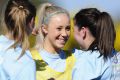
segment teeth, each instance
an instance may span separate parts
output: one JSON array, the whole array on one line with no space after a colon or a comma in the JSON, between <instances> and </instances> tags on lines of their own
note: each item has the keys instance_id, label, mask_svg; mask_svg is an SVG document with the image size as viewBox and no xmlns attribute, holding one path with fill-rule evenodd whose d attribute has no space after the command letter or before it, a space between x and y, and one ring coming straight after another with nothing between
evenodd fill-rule
<instances>
[{"instance_id":1,"label":"teeth","mask_svg":"<svg viewBox=\"0 0 120 80\"><path fill-rule=\"evenodd\" d=\"M63 39L59 39L60 42L65 42L65 40Z\"/></svg>"},{"instance_id":2,"label":"teeth","mask_svg":"<svg viewBox=\"0 0 120 80\"><path fill-rule=\"evenodd\" d=\"M62 41L66 41L64 40L59 40Z\"/></svg>"}]
</instances>

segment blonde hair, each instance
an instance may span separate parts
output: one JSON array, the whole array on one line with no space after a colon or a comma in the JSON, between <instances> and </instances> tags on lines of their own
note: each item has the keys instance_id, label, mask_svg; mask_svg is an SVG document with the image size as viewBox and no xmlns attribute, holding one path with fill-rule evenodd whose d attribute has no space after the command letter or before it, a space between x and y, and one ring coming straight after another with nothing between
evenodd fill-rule
<instances>
[{"instance_id":1,"label":"blonde hair","mask_svg":"<svg viewBox=\"0 0 120 80\"><path fill-rule=\"evenodd\" d=\"M25 50L29 48L28 33L29 35L28 30L29 27L28 26L29 22L33 19L32 18L36 16L36 10L35 6L34 6L27 0L9 0L7 6L6 5L5 15L4 19L6 27L7 27L7 31L11 33L12 36L15 41L15 43L9 47L11 48L15 48L19 45L17 44L20 44L22 48L22 52L20 58L25 52Z\"/></svg>"},{"instance_id":2,"label":"blonde hair","mask_svg":"<svg viewBox=\"0 0 120 80\"><path fill-rule=\"evenodd\" d=\"M70 17L68 12L64 9L60 7L54 5L50 3L46 3L42 4L42 5L38 7L37 13L36 17L37 15L37 24L36 22L35 27L38 31L39 30L38 34L36 38L36 42L35 47L37 49L41 48L42 43L43 45L44 35L41 29L42 25L43 24L48 25L50 20L52 16L63 13L66 14L67 14L68 17Z\"/></svg>"}]
</instances>

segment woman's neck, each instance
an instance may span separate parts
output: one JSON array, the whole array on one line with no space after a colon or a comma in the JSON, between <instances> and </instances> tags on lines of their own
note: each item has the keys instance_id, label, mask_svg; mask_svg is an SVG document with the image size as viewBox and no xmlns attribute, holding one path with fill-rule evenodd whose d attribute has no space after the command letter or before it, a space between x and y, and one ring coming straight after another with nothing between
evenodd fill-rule
<instances>
[{"instance_id":1,"label":"woman's neck","mask_svg":"<svg viewBox=\"0 0 120 80\"><path fill-rule=\"evenodd\" d=\"M95 38L93 37L89 37L89 38L85 40L85 44L86 42L85 46L84 44L85 50L88 50L91 44L94 42Z\"/></svg>"},{"instance_id":2,"label":"woman's neck","mask_svg":"<svg viewBox=\"0 0 120 80\"><path fill-rule=\"evenodd\" d=\"M44 48L47 52L55 54L59 52L61 50L56 48L48 41L50 40L44 40L43 45L43 50Z\"/></svg>"}]
</instances>

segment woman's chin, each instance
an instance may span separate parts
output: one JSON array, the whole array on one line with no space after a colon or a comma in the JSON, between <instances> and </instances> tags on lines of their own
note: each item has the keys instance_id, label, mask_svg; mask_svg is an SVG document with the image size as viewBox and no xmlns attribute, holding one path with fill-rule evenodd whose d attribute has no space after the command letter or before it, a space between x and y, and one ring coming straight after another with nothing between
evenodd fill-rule
<instances>
[{"instance_id":1,"label":"woman's chin","mask_svg":"<svg viewBox=\"0 0 120 80\"><path fill-rule=\"evenodd\" d=\"M56 46L60 49L64 47L66 45L60 44Z\"/></svg>"}]
</instances>

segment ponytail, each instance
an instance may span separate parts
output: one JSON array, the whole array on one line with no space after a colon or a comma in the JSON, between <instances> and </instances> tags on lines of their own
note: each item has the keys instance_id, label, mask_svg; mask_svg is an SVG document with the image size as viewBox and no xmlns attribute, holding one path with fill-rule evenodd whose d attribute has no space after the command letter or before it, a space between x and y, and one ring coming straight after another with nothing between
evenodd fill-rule
<instances>
[{"instance_id":1,"label":"ponytail","mask_svg":"<svg viewBox=\"0 0 120 80\"><path fill-rule=\"evenodd\" d=\"M35 27L35 31L37 31L38 35L36 37L36 41L35 48L37 49L41 48L42 44L43 44L44 36L41 29L43 22L44 17L46 8L50 6L52 6L52 4L48 3L44 3L46 4L42 4L42 5L38 7L36 18L35 22L36 20Z\"/></svg>"},{"instance_id":2,"label":"ponytail","mask_svg":"<svg viewBox=\"0 0 120 80\"><path fill-rule=\"evenodd\" d=\"M9 47L10 48L16 48L19 44L22 48L22 51L20 56L19 58L25 53L25 49L26 51L29 47L29 39L28 41L29 30L30 30L28 25L29 23L30 21L31 23L32 18L35 17L36 13L36 9L29 1L25 0L9 0L5 11L5 22L8 32L10 32L12 36L12 37L14 40L15 41L14 44Z\"/></svg>"},{"instance_id":3,"label":"ponytail","mask_svg":"<svg viewBox=\"0 0 120 80\"><path fill-rule=\"evenodd\" d=\"M107 58L107 56L110 56L112 52L112 51L114 48L114 43L116 35L114 25L110 15L106 12L102 12L99 17L97 23L98 26L97 31L100 31L97 33L99 33L97 38L98 42L97 40L98 44L98 48L102 56L103 54L104 58Z\"/></svg>"},{"instance_id":4,"label":"ponytail","mask_svg":"<svg viewBox=\"0 0 120 80\"><path fill-rule=\"evenodd\" d=\"M113 22L110 15L106 12L100 12L98 9L94 8L85 8L87 9L83 9L76 14L74 18L76 22L76 24L79 28L80 30L83 26L86 27L90 30L90 31L92 35L95 39L94 44L95 42L95 47L97 47L100 53L100 57L101 56L103 55L106 60L109 56L111 56L112 51L114 48L114 43L116 35L116 34Z\"/></svg>"},{"instance_id":5,"label":"ponytail","mask_svg":"<svg viewBox=\"0 0 120 80\"><path fill-rule=\"evenodd\" d=\"M28 34L26 31L26 28L29 27L25 24L27 24L26 21L27 18L26 17L29 13L29 11L25 10L27 11L24 11L23 6L19 6L19 8L14 7L14 8L10 13L11 16L12 14L12 19L13 19L15 23L15 27L13 31L12 30L12 34L15 39L15 44L14 44L11 46L15 48L18 43L21 43L22 48L23 48L21 56L22 55L23 55L25 51L25 50L29 48Z\"/></svg>"}]
</instances>

